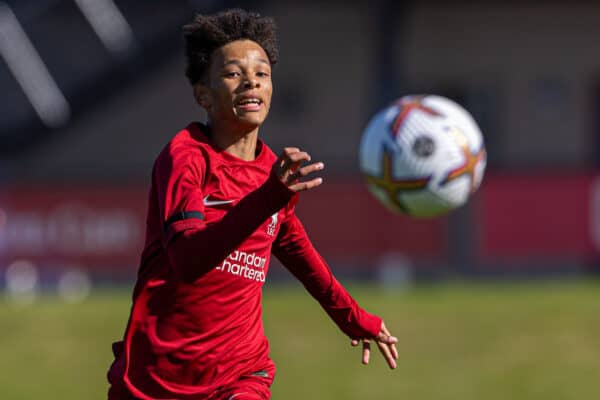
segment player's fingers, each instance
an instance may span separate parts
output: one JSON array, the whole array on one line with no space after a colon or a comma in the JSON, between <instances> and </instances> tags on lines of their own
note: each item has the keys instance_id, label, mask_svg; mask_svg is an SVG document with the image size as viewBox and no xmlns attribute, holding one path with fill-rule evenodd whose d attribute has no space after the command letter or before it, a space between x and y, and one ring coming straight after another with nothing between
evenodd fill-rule
<instances>
[{"instance_id":1,"label":"player's fingers","mask_svg":"<svg viewBox=\"0 0 600 400\"><path fill-rule=\"evenodd\" d=\"M394 344L398 342L398 339L395 337L385 333L381 332L380 332L376 338L379 342L382 342L388 344Z\"/></svg>"},{"instance_id":2,"label":"player's fingers","mask_svg":"<svg viewBox=\"0 0 600 400\"><path fill-rule=\"evenodd\" d=\"M380 331L388 335L391 335L389 331L386 326L384 321L382 321L381 326L381 327Z\"/></svg>"},{"instance_id":3,"label":"player's fingers","mask_svg":"<svg viewBox=\"0 0 600 400\"><path fill-rule=\"evenodd\" d=\"M363 344L362 363L365 365L369 364L370 358L370 341L365 339L364 341L363 339Z\"/></svg>"},{"instance_id":4,"label":"player's fingers","mask_svg":"<svg viewBox=\"0 0 600 400\"><path fill-rule=\"evenodd\" d=\"M297 178L296 174L299 169L301 164L306 161L310 161L310 155L306 152L299 151L290 155L284 159L283 164L279 172L279 177L284 180L286 184L293 182Z\"/></svg>"},{"instance_id":5,"label":"player's fingers","mask_svg":"<svg viewBox=\"0 0 600 400\"><path fill-rule=\"evenodd\" d=\"M382 320L381 331L382 332L387 335L390 336L392 336L390 332L387 328L384 322Z\"/></svg>"},{"instance_id":6,"label":"player's fingers","mask_svg":"<svg viewBox=\"0 0 600 400\"><path fill-rule=\"evenodd\" d=\"M304 177L314 172L318 171L323 170L324 166L325 165L321 162L317 162L303 167L298 169L295 173L297 176Z\"/></svg>"},{"instance_id":7,"label":"player's fingers","mask_svg":"<svg viewBox=\"0 0 600 400\"><path fill-rule=\"evenodd\" d=\"M376 338L378 341L383 342L389 344L394 344L398 342L397 338L391 335L384 322L382 320L380 331Z\"/></svg>"},{"instance_id":8,"label":"player's fingers","mask_svg":"<svg viewBox=\"0 0 600 400\"><path fill-rule=\"evenodd\" d=\"M273 169L276 174L278 178L283 179L292 162L290 159L290 156L300 151L299 148L293 147L286 147L282 152L273 166Z\"/></svg>"},{"instance_id":9,"label":"player's fingers","mask_svg":"<svg viewBox=\"0 0 600 400\"><path fill-rule=\"evenodd\" d=\"M285 170L283 170L282 174L282 178L285 184L289 186L290 185L294 183L298 180L298 171L300 168L301 162L296 162L290 164L286 166Z\"/></svg>"},{"instance_id":10,"label":"player's fingers","mask_svg":"<svg viewBox=\"0 0 600 400\"><path fill-rule=\"evenodd\" d=\"M315 172L323 169L325 165L321 162L311 164L304 167L300 168L300 163L298 162L292 165L290 169L291 173L286 176L284 181L288 186L297 183L298 179L302 177L303 178Z\"/></svg>"},{"instance_id":11,"label":"player's fingers","mask_svg":"<svg viewBox=\"0 0 600 400\"><path fill-rule=\"evenodd\" d=\"M388 348L393 359L396 360L398 359L398 352L395 344L399 341L397 338L391 335L384 322L382 320L381 330L377 337L378 343L384 343Z\"/></svg>"},{"instance_id":12,"label":"player's fingers","mask_svg":"<svg viewBox=\"0 0 600 400\"><path fill-rule=\"evenodd\" d=\"M281 157L284 158L291 156L291 155L300 151L300 149L296 147L285 147L282 152Z\"/></svg>"},{"instance_id":13,"label":"player's fingers","mask_svg":"<svg viewBox=\"0 0 600 400\"><path fill-rule=\"evenodd\" d=\"M392 355L396 361L399 357L399 355L395 344L391 344L390 346L389 344L391 351Z\"/></svg>"},{"instance_id":14,"label":"player's fingers","mask_svg":"<svg viewBox=\"0 0 600 400\"><path fill-rule=\"evenodd\" d=\"M300 151L299 148L293 147L285 147L282 152L278 158L275 164L281 168L284 164L284 161L292 154L297 152Z\"/></svg>"},{"instance_id":15,"label":"player's fingers","mask_svg":"<svg viewBox=\"0 0 600 400\"><path fill-rule=\"evenodd\" d=\"M359 342L360 341L356 339L352 339L351 341L351 345L355 347L358 346Z\"/></svg>"},{"instance_id":16,"label":"player's fingers","mask_svg":"<svg viewBox=\"0 0 600 400\"><path fill-rule=\"evenodd\" d=\"M299 192L309 190L314 188L317 187L322 184L323 180L323 179L319 177L308 181L300 182L288 186L289 189L295 192Z\"/></svg>"},{"instance_id":17,"label":"player's fingers","mask_svg":"<svg viewBox=\"0 0 600 400\"><path fill-rule=\"evenodd\" d=\"M302 151L298 151L289 155L284 162L283 171L289 170L300 165L302 162L306 162L311 160L311 156L306 152Z\"/></svg>"},{"instance_id":18,"label":"player's fingers","mask_svg":"<svg viewBox=\"0 0 600 400\"><path fill-rule=\"evenodd\" d=\"M395 369L397 365L395 359L391 353L391 351L388 345L388 344L377 341L377 344L380 350L380 351L386 360L391 369Z\"/></svg>"}]
</instances>

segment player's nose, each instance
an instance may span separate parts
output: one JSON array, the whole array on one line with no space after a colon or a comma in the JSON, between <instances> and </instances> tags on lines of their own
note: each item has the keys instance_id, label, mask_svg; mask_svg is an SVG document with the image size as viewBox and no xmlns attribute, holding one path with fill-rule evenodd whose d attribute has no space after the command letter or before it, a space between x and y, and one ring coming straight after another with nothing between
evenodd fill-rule
<instances>
[{"instance_id":1,"label":"player's nose","mask_svg":"<svg viewBox=\"0 0 600 400\"><path fill-rule=\"evenodd\" d=\"M244 87L250 89L255 88L259 86L259 84L258 80L251 78L246 78L246 79L244 82Z\"/></svg>"}]
</instances>

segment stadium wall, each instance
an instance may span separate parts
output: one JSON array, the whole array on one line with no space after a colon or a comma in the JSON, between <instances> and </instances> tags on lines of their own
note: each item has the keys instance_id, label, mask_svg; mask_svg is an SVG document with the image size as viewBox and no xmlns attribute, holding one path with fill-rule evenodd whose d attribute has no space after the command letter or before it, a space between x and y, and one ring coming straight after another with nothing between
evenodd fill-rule
<instances>
[{"instance_id":1,"label":"stadium wall","mask_svg":"<svg viewBox=\"0 0 600 400\"><path fill-rule=\"evenodd\" d=\"M452 229L448 218L417 220L391 214L370 195L362 181L333 181L313 192L303 195L296 209L316 246L339 273L373 275L383 266L394 268L394 259L400 268L408 268L417 275L428 276L568 272L597 271L600 264L600 174L569 175L489 175L480 191L466 208L472 215L468 231L474 232L466 255L456 258ZM32 262L49 278L65 269L77 268L87 271L97 279L105 281L122 281L134 278L144 240L147 193L145 188L104 187L26 188L13 187L0 194L0 269L20 261ZM468 263L470 268L452 263Z\"/></svg>"}]
</instances>

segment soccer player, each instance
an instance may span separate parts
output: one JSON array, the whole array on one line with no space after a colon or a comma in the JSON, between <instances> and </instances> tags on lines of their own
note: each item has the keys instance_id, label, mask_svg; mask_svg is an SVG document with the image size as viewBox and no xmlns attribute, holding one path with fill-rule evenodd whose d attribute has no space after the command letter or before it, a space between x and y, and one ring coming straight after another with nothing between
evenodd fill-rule
<instances>
[{"instance_id":1,"label":"soccer player","mask_svg":"<svg viewBox=\"0 0 600 400\"><path fill-rule=\"evenodd\" d=\"M262 325L261 298L271 252L301 282L355 346L363 344L363 363L369 363L370 343L376 343L391 368L396 368L396 338L390 335L381 318L362 310L333 275L328 266L312 245L294 211L299 192L319 187L323 180L314 174L323 169L323 162L311 162L310 154L293 147L286 147L278 158L258 136L259 128L268 114L272 93L271 70L278 57L273 19L236 9L212 15L196 15L192 22L184 27L188 76L197 103L207 111L207 124L192 123L174 136L157 158L152 173L145 248L142 253L130 316L123 340L113 344L115 359L108 373L110 400L157 399L263 400L270 398L270 388L276 371Z\"/></svg>"}]
</instances>

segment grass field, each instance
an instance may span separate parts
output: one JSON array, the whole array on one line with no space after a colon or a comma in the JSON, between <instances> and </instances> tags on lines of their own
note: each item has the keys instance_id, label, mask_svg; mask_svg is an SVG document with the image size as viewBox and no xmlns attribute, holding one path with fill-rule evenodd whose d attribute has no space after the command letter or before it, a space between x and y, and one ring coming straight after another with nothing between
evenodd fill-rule
<instances>
[{"instance_id":1,"label":"grass field","mask_svg":"<svg viewBox=\"0 0 600 400\"><path fill-rule=\"evenodd\" d=\"M274 400L339 399L351 400L392 399L514 400L585 399L600 399L600 284L596 282L568 282L559 283L447 284L418 287L400 292L383 291L371 286L351 286L350 290L363 306L384 316L391 331L399 337L400 366L395 372L388 369L378 354L373 354L372 366L360 365L360 353L334 326L311 298L297 285L270 287L265 290L265 326L271 341L272 355L278 366L278 375L272 390ZM106 391L105 372L111 360L110 343L121 335L129 309L129 291L102 291L80 304L65 304L53 297L47 297L33 305L21 306L0 301L0 399L58 399L62 400L103 399Z\"/></svg>"}]
</instances>

